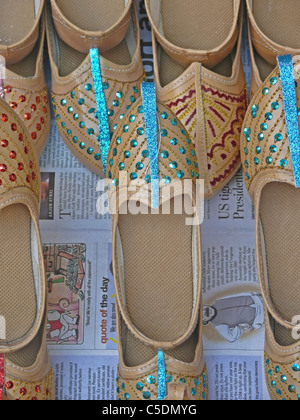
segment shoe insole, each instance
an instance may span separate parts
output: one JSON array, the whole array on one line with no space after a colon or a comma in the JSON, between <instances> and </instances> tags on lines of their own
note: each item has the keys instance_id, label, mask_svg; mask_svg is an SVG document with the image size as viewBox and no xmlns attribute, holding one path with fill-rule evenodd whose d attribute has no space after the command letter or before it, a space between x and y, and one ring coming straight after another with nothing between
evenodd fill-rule
<instances>
[{"instance_id":1,"label":"shoe insole","mask_svg":"<svg viewBox=\"0 0 300 420\"><path fill-rule=\"evenodd\" d=\"M211 0L208 2L204 0L188 0L184 1L178 0L161 0L161 13L163 33L167 40L179 47L184 48L204 51L214 49L224 43L229 34L232 29L234 16L234 0L227 1ZM189 66L184 67L177 63L162 50L160 60L160 77L162 86L166 85L181 75ZM212 71L228 77L232 75L232 60L230 55Z\"/></svg>"},{"instance_id":2,"label":"shoe insole","mask_svg":"<svg viewBox=\"0 0 300 420\"><path fill-rule=\"evenodd\" d=\"M284 1L280 0L252 0L253 15L259 28L266 36L279 45L289 47L295 49L300 49L300 27L299 23L300 19L300 13L299 0L288 0Z\"/></svg>"},{"instance_id":3,"label":"shoe insole","mask_svg":"<svg viewBox=\"0 0 300 420\"><path fill-rule=\"evenodd\" d=\"M256 48L253 48L255 59L256 64L259 72L260 78L262 82L266 80L273 70L274 70L275 66L266 61L255 49Z\"/></svg>"},{"instance_id":4,"label":"shoe insole","mask_svg":"<svg viewBox=\"0 0 300 420\"><path fill-rule=\"evenodd\" d=\"M163 87L167 85L181 76L184 71L190 66L188 65L184 66L174 61L158 44L157 46L160 50L160 62L159 66L160 78L160 82ZM230 77L232 75L232 71L233 59L231 54L226 57L223 61L213 68L211 70L216 73L226 77Z\"/></svg>"},{"instance_id":5,"label":"shoe insole","mask_svg":"<svg viewBox=\"0 0 300 420\"><path fill-rule=\"evenodd\" d=\"M0 44L7 45L12 45L21 41L29 35L34 26L39 9L40 1L30 0L0 0Z\"/></svg>"},{"instance_id":6,"label":"shoe insole","mask_svg":"<svg viewBox=\"0 0 300 420\"><path fill-rule=\"evenodd\" d=\"M85 31L94 31L96 32L105 31L115 24L119 19L124 11L126 6L126 1L124 0L71 0L56 0L57 5L63 14L72 24Z\"/></svg>"},{"instance_id":7,"label":"shoe insole","mask_svg":"<svg viewBox=\"0 0 300 420\"><path fill-rule=\"evenodd\" d=\"M41 46L42 47L40 42L38 41L30 54L22 60L14 64L10 65L7 66L8 69L14 73L23 77L30 78L35 76L36 75L37 67L37 58L40 51Z\"/></svg>"},{"instance_id":8,"label":"shoe insole","mask_svg":"<svg viewBox=\"0 0 300 420\"><path fill-rule=\"evenodd\" d=\"M0 211L0 230L1 234L0 251L0 316L5 319L6 327L6 338L1 336L0 345L13 342L22 338L28 333L33 326L36 318L37 310L37 301L32 264L31 245L31 216L27 206L20 204L15 204L7 207Z\"/></svg>"},{"instance_id":9,"label":"shoe insole","mask_svg":"<svg viewBox=\"0 0 300 420\"><path fill-rule=\"evenodd\" d=\"M262 192L260 207L260 215L264 237L269 288L272 301L284 320L292 322L293 316L300 316L300 280L299 276L300 270L300 249L299 245L300 231L300 191L290 185L277 182L266 185ZM281 345L288 345L293 342L291 332L279 325L275 325L275 332L276 338Z\"/></svg>"},{"instance_id":10,"label":"shoe insole","mask_svg":"<svg viewBox=\"0 0 300 420\"><path fill-rule=\"evenodd\" d=\"M90 0L82 2L82 0L58 0L56 3L66 18L76 26L87 31L105 31L114 25L124 10L125 6L125 0L111 0L108 2L105 0ZM58 37L59 59L58 68L61 77L66 77L79 68L82 63L86 59L87 55L77 51L68 45ZM131 62L131 56L125 39L118 46L110 50L100 53L104 58L118 65L129 65ZM55 29L51 24L53 33Z\"/></svg>"},{"instance_id":11,"label":"shoe insole","mask_svg":"<svg viewBox=\"0 0 300 420\"><path fill-rule=\"evenodd\" d=\"M185 334L190 324L194 308L195 290L193 275L193 228L185 225L186 215L164 214L156 215L146 214L132 215L128 214L119 216L119 229L123 253L124 273L124 289L126 308L133 325L144 335L150 339L161 342L171 342L178 339ZM173 205L173 201L171 201L171 210Z\"/></svg>"},{"instance_id":12,"label":"shoe insole","mask_svg":"<svg viewBox=\"0 0 300 420\"><path fill-rule=\"evenodd\" d=\"M163 31L167 40L179 47L187 49L202 50L212 50L224 43L229 34L232 29L234 17L234 0L177 0L161 0L161 11Z\"/></svg>"},{"instance_id":13,"label":"shoe insole","mask_svg":"<svg viewBox=\"0 0 300 420\"><path fill-rule=\"evenodd\" d=\"M125 325L123 327L122 341L123 345L123 354L124 362L127 367L135 367L140 365L145 364L157 356L157 351L153 347L144 345L141 341L135 338L127 329ZM184 363L192 363L195 359L195 352L198 344L199 338L199 326L197 326L194 332L191 336L186 342L172 350L167 351L166 354L173 359L178 360Z\"/></svg>"}]
</instances>

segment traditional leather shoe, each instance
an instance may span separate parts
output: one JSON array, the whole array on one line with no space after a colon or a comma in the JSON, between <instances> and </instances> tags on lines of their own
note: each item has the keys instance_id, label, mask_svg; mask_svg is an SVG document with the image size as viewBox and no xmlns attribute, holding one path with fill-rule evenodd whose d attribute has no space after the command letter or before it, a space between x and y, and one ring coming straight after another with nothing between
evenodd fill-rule
<instances>
[{"instance_id":1,"label":"traditional leather shoe","mask_svg":"<svg viewBox=\"0 0 300 420\"><path fill-rule=\"evenodd\" d=\"M241 58L241 48L243 9L239 1L225 1L220 8L220 1L188 0L184 2L177 0L146 0L145 4L152 27L154 54L154 70L158 98L180 121L192 140L197 154L200 178L205 180L205 197L210 198L228 182L240 166L240 134L247 106L247 94Z\"/></svg>"},{"instance_id":2,"label":"traditional leather shoe","mask_svg":"<svg viewBox=\"0 0 300 420\"><path fill-rule=\"evenodd\" d=\"M294 35L298 28L300 11L296 0L285 3L276 0L269 4L255 0L247 0L247 5L249 24L249 36L252 65L251 103L246 115L242 138L242 159L248 188L254 203L256 212L256 232L258 272L266 310L266 329L265 360L266 376L271 398L275 400L300 400L300 347L298 326L300 310L297 294L299 253L297 243L299 235L298 222L299 188L299 137L298 116L300 103L298 86L300 55L300 44ZM274 26L274 22L281 22L280 30Z\"/></svg>"},{"instance_id":3,"label":"traditional leather shoe","mask_svg":"<svg viewBox=\"0 0 300 420\"><path fill-rule=\"evenodd\" d=\"M43 67L43 57L45 34L44 0L37 1L31 0L21 0L5 1L1 0L0 51L0 55L4 57L6 64L5 72L1 76L0 96L4 98L16 112L24 123L30 134L31 140L35 147L38 155L41 155L47 141L49 135L51 118L48 100L48 92L45 79Z\"/></svg>"},{"instance_id":4,"label":"traditional leather shoe","mask_svg":"<svg viewBox=\"0 0 300 420\"><path fill-rule=\"evenodd\" d=\"M52 98L57 121L62 137L75 156L87 167L102 177L106 176L106 168L107 156L111 137L119 121L123 118L125 113L140 96L140 87L144 74L140 51L138 18L134 4L131 0L125 3L118 0L107 1L103 0L96 2L92 0L87 1L51 0L52 9L48 9L48 42L52 74Z\"/></svg>"},{"instance_id":5,"label":"traditional leather shoe","mask_svg":"<svg viewBox=\"0 0 300 420\"><path fill-rule=\"evenodd\" d=\"M199 224L187 223L188 211L196 204L196 183L199 176L195 150L189 135L179 120L166 105L157 100L154 83L143 83L142 96L128 111L114 133L108 157L109 194L113 219L113 264L117 301L118 337L120 361L117 383L118 398L122 400L147 400L178 399L203 400L208 398L207 376L202 347L201 273L200 234Z\"/></svg>"},{"instance_id":6,"label":"traditional leather shoe","mask_svg":"<svg viewBox=\"0 0 300 420\"><path fill-rule=\"evenodd\" d=\"M40 189L40 178L37 154L27 129L18 116L3 99L0 99L0 229L1 233L0 258L1 271L0 296L0 399L18 399L22 400L39 399L45 400L53 398L53 377L46 346L45 324L46 310L46 282L43 261L43 256L38 224Z\"/></svg>"},{"instance_id":7,"label":"traditional leather shoe","mask_svg":"<svg viewBox=\"0 0 300 420\"><path fill-rule=\"evenodd\" d=\"M283 399L296 400L300 398L300 345L297 324L299 320L300 308L298 296L298 278L299 252L298 248L299 228L298 220L300 200L299 187L300 187L299 136L298 116L300 104L298 83L300 64L300 56L293 57L288 55L278 57L278 64L254 96L246 116L242 144L242 158L248 189L255 205L256 222L257 262L260 282L266 309L266 377L272 399Z\"/></svg>"}]
</instances>

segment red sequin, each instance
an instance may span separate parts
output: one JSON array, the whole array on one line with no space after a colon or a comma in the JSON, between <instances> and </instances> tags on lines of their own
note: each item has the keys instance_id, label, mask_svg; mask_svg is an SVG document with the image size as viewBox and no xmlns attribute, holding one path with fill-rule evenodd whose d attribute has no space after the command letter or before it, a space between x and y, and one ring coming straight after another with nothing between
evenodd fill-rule
<instances>
[{"instance_id":1,"label":"red sequin","mask_svg":"<svg viewBox=\"0 0 300 420\"><path fill-rule=\"evenodd\" d=\"M46 114L48 111L47 107L44 106L43 108L43 112Z\"/></svg>"},{"instance_id":2,"label":"red sequin","mask_svg":"<svg viewBox=\"0 0 300 420\"><path fill-rule=\"evenodd\" d=\"M4 89L5 93L10 94L12 91L12 87L8 85L8 87L7 85Z\"/></svg>"},{"instance_id":3,"label":"red sequin","mask_svg":"<svg viewBox=\"0 0 300 420\"><path fill-rule=\"evenodd\" d=\"M35 140L37 139L37 133L35 132L34 131L31 135L32 139Z\"/></svg>"},{"instance_id":4,"label":"red sequin","mask_svg":"<svg viewBox=\"0 0 300 420\"><path fill-rule=\"evenodd\" d=\"M10 157L11 159L15 159L17 155L15 151L11 151L10 153Z\"/></svg>"},{"instance_id":5,"label":"red sequin","mask_svg":"<svg viewBox=\"0 0 300 420\"><path fill-rule=\"evenodd\" d=\"M38 123L36 126L37 131L41 131L42 127L41 124Z\"/></svg>"},{"instance_id":6,"label":"red sequin","mask_svg":"<svg viewBox=\"0 0 300 420\"><path fill-rule=\"evenodd\" d=\"M20 133L19 136L19 141L23 141L24 136L23 138L23 134Z\"/></svg>"},{"instance_id":7,"label":"red sequin","mask_svg":"<svg viewBox=\"0 0 300 420\"><path fill-rule=\"evenodd\" d=\"M29 163L29 166L32 170L33 166L33 162L31 160Z\"/></svg>"},{"instance_id":8,"label":"red sequin","mask_svg":"<svg viewBox=\"0 0 300 420\"><path fill-rule=\"evenodd\" d=\"M31 114L29 113L25 113L24 116L25 120L27 120L27 121L31 119Z\"/></svg>"},{"instance_id":9,"label":"red sequin","mask_svg":"<svg viewBox=\"0 0 300 420\"><path fill-rule=\"evenodd\" d=\"M37 109L37 107L34 103L31 107L31 108L34 113Z\"/></svg>"},{"instance_id":10,"label":"red sequin","mask_svg":"<svg viewBox=\"0 0 300 420\"><path fill-rule=\"evenodd\" d=\"M24 387L23 386L20 390L20 394L23 396L25 396L27 393L27 389Z\"/></svg>"},{"instance_id":11,"label":"red sequin","mask_svg":"<svg viewBox=\"0 0 300 420\"><path fill-rule=\"evenodd\" d=\"M42 116L40 120L42 125L43 124L45 123L45 118L43 117Z\"/></svg>"},{"instance_id":12,"label":"red sequin","mask_svg":"<svg viewBox=\"0 0 300 420\"><path fill-rule=\"evenodd\" d=\"M7 141L9 140L3 139L1 142L1 147L5 148L6 147L7 147L9 142Z\"/></svg>"},{"instance_id":13,"label":"red sequin","mask_svg":"<svg viewBox=\"0 0 300 420\"><path fill-rule=\"evenodd\" d=\"M6 386L6 388L10 390L11 389L15 386L14 385L12 381L8 381L5 386Z\"/></svg>"},{"instance_id":14,"label":"red sequin","mask_svg":"<svg viewBox=\"0 0 300 420\"><path fill-rule=\"evenodd\" d=\"M31 179L29 175L27 175L26 178L26 182L29 183L31 182Z\"/></svg>"},{"instance_id":15,"label":"red sequin","mask_svg":"<svg viewBox=\"0 0 300 420\"><path fill-rule=\"evenodd\" d=\"M35 387L35 391L36 393L40 393L41 392L41 388L40 385L36 385Z\"/></svg>"},{"instance_id":16,"label":"red sequin","mask_svg":"<svg viewBox=\"0 0 300 420\"><path fill-rule=\"evenodd\" d=\"M24 151L25 154L27 155L29 152L29 148L28 150L27 146L25 146Z\"/></svg>"},{"instance_id":17,"label":"red sequin","mask_svg":"<svg viewBox=\"0 0 300 420\"><path fill-rule=\"evenodd\" d=\"M38 95L36 98L36 103L39 104L40 102L40 98Z\"/></svg>"},{"instance_id":18,"label":"red sequin","mask_svg":"<svg viewBox=\"0 0 300 420\"><path fill-rule=\"evenodd\" d=\"M15 102L11 102L10 104L11 108L16 109L18 106L19 105Z\"/></svg>"},{"instance_id":19,"label":"red sequin","mask_svg":"<svg viewBox=\"0 0 300 420\"><path fill-rule=\"evenodd\" d=\"M9 177L9 178L11 182L15 182L17 178L15 174L11 174Z\"/></svg>"},{"instance_id":20,"label":"red sequin","mask_svg":"<svg viewBox=\"0 0 300 420\"><path fill-rule=\"evenodd\" d=\"M15 132L16 130L17 132L17 126L14 122L11 126L11 130Z\"/></svg>"},{"instance_id":21,"label":"red sequin","mask_svg":"<svg viewBox=\"0 0 300 420\"><path fill-rule=\"evenodd\" d=\"M32 172L32 180L35 180L36 179L36 175L35 172Z\"/></svg>"},{"instance_id":22,"label":"red sequin","mask_svg":"<svg viewBox=\"0 0 300 420\"><path fill-rule=\"evenodd\" d=\"M1 117L2 122L7 122L8 120L8 116L6 114L2 114Z\"/></svg>"},{"instance_id":23,"label":"red sequin","mask_svg":"<svg viewBox=\"0 0 300 420\"><path fill-rule=\"evenodd\" d=\"M4 164L0 164L0 172L6 172L7 170L7 166Z\"/></svg>"},{"instance_id":24,"label":"red sequin","mask_svg":"<svg viewBox=\"0 0 300 420\"><path fill-rule=\"evenodd\" d=\"M20 162L18 165L18 170L21 171L24 169L24 164Z\"/></svg>"},{"instance_id":25,"label":"red sequin","mask_svg":"<svg viewBox=\"0 0 300 420\"><path fill-rule=\"evenodd\" d=\"M19 101L23 103L26 101L26 97L23 95L22 94L19 98Z\"/></svg>"}]
</instances>

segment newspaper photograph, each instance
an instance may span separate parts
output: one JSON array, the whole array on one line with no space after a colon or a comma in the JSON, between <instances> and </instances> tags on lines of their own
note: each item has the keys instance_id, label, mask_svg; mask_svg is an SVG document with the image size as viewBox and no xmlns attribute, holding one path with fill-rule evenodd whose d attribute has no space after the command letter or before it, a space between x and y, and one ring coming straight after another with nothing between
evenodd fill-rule
<instances>
[{"instance_id":1,"label":"newspaper photograph","mask_svg":"<svg viewBox=\"0 0 300 420\"><path fill-rule=\"evenodd\" d=\"M40 223L49 300L48 305L47 341L54 372L56 399L61 400L115 400L118 358L114 283L112 269L112 251L111 218L108 211L105 215L97 210L97 201L102 194L101 181L95 174L85 168L71 153L64 143L53 118L49 141L40 161L42 181L42 198ZM264 364L264 309L259 287L256 266L254 219L254 210L244 182L244 176L241 168L230 183L220 191L216 197L205 203L205 220L201 227L202 249L204 344L209 381L209 400L269 400L265 381ZM143 1L136 0L140 21L142 57L148 81L153 78L151 31ZM251 74L250 60L244 47L243 56L245 73L249 86ZM247 31L244 27L244 45L247 45ZM48 63L48 79L50 84L50 71Z\"/></svg>"}]
</instances>

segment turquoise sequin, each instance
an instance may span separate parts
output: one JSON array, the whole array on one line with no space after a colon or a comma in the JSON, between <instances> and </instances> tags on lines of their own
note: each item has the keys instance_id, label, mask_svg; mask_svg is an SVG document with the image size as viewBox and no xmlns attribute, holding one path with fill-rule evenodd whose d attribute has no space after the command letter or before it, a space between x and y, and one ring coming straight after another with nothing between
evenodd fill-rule
<instances>
[{"instance_id":1,"label":"turquoise sequin","mask_svg":"<svg viewBox=\"0 0 300 420\"><path fill-rule=\"evenodd\" d=\"M150 384L155 384L156 383L156 379L155 376L150 375L149 377L148 375L147 382Z\"/></svg>"},{"instance_id":2,"label":"turquoise sequin","mask_svg":"<svg viewBox=\"0 0 300 420\"><path fill-rule=\"evenodd\" d=\"M285 55L277 58L279 66L282 86L285 114L286 127L287 129L290 149L293 166L295 184L297 188L300 188L300 144L299 140L300 134L298 116L297 97L295 87L294 70L293 59L291 55Z\"/></svg>"},{"instance_id":3,"label":"turquoise sequin","mask_svg":"<svg viewBox=\"0 0 300 420\"><path fill-rule=\"evenodd\" d=\"M138 384L137 382L136 389L139 391L143 391L144 387L143 383L139 382Z\"/></svg>"},{"instance_id":4,"label":"turquoise sequin","mask_svg":"<svg viewBox=\"0 0 300 420\"><path fill-rule=\"evenodd\" d=\"M90 50L90 55L95 91L97 106L99 126L100 144L101 153L102 161L102 165L105 176L106 172L107 159L111 140L107 108L106 104L106 100L104 92L104 85L102 80L102 76L100 64L100 59L98 50L99 49L95 48Z\"/></svg>"},{"instance_id":5,"label":"turquoise sequin","mask_svg":"<svg viewBox=\"0 0 300 420\"><path fill-rule=\"evenodd\" d=\"M150 161L150 165L152 184L152 208L159 208L159 173L158 150L157 134L158 130L157 114L156 95L156 90L155 83L149 83L145 82L147 83L142 83L142 96L145 114L144 115L146 134L147 141ZM144 135L144 129L143 132Z\"/></svg>"},{"instance_id":6,"label":"turquoise sequin","mask_svg":"<svg viewBox=\"0 0 300 420\"><path fill-rule=\"evenodd\" d=\"M149 400L151 397L151 393L147 391L148 392L144 392L143 394L143 398L146 400Z\"/></svg>"}]
</instances>

